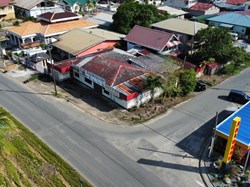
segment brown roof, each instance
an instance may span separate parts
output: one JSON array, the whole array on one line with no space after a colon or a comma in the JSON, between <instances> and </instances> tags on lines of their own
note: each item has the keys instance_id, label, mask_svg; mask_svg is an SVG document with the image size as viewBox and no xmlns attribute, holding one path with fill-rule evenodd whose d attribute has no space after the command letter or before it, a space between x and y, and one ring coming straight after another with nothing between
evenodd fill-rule
<instances>
[{"instance_id":1,"label":"brown roof","mask_svg":"<svg viewBox=\"0 0 250 187\"><path fill-rule=\"evenodd\" d=\"M174 35L170 33L165 32L144 27L136 25L135 25L125 38L124 40L125 40L132 43L137 44L144 47L158 51L161 51L166 45L169 41Z\"/></svg>"},{"instance_id":2,"label":"brown roof","mask_svg":"<svg viewBox=\"0 0 250 187\"><path fill-rule=\"evenodd\" d=\"M97 25L91 22L84 20L75 20L71 21L55 23L50 24L52 23L41 22L36 22L28 21L21 24L12 28L8 29L8 31L10 31L20 36L34 35L38 33L45 35L53 35L58 33L62 33L73 29L80 28L87 28L97 26Z\"/></svg>"},{"instance_id":3,"label":"brown roof","mask_svg":"<svg viewBox=\"0 0 250 187\"><path fill-rule=\"evenodd\" d=\"M112 59L107 57L103 57L100 55L101 56L97 56L82 66L82 68L104 79L107 85L114 86L130 80L141 75L145 74L147 71L129 64L126 62L124 62Z\"/></svg>"},{"instance_id":4,"label":"brown roof","mask_svg":"<svg viewBox=\"0 0 250 187\"><path fill-rule=\"evenodd\" d=\"M203 3L199 2L195 4L188 9L191 10L204 12L208 10L215 5L208 3Z\"/></svg>"},{"instance_id":5,"label":"brown roof","mask_svg":"<svg viewBox=\"0 0 250 187\"><path fill-rule=\"evenodd\" d=\"M79 17L81 17L77 14L72 12L66 11L64 12L49 12L39 15L38 18L46 21L52 22L61 19L67 19L67 20L71 19L75 19Z\"/></svg>"}]
</instances>

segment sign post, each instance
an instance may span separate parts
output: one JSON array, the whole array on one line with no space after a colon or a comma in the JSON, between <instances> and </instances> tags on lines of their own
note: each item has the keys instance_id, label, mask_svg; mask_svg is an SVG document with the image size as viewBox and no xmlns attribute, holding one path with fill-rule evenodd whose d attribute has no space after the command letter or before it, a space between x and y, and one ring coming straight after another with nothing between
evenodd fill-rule
<instances>
[{"instance_id":1,"label":"sign post","mask_svg":"<svg viewBox=\"0 0 250 187\"><path fill-rule=\"evenodd\" d=\"M232 126L231 127L229 136L227 142L226 149L224 155L223 161L221 167L221 168L224 172L228 167L228 163L231 161L233 154L236 141L236 139L239 129L239 127L241 119L240 117L235 117L232 122Z\"/></svg>"}]
</instances>

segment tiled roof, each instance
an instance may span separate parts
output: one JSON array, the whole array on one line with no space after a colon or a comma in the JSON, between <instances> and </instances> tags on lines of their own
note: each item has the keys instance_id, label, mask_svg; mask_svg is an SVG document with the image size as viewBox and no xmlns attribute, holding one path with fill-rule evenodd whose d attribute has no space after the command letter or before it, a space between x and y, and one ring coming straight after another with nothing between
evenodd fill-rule
<instances>
[{"instance_id":1,"label":"tiled roof","mask_svg":"<svg viewBox=\"0 0 250 187\"><path fill-rule=\"evenodd\" d=\"M135 25L125 38L124 40L144 47L158 51L161 51L166 45L169 40L174 36L173 34L162 31L157 30Z\"/></svg>"},{"instance_id":2,"label":"tiled roof","mask_svg":"<svg viewBox=\"0 0 250 187\"><path fill-rule=\"evenodd\" d=\"M91 22L84 20L74 20L72 21L55 23L51 24L44 22L36 22L28 21L21 24L12 28L8 29L10 31L20 36L34 35L38 33L39 33L46 36L47 35L54 35L60 33L66 32L73 29L80 28L87 28L97 26L97 25Z\"/></svg>"},{"instance_id":3,"label":"tiled roof","mask_svg":"<svg viewBox=\"0 0 250 187\"><path fill-rule=\"evenodd\" d=\"M140 68L138 68L125 62L120 61L112 59L107 57L103 57L100 55L101 56L97 56L82 66L83 69L88 71L104 79L107 85L114 86L130 80L134 78L144 74L146 71Z\"/></svg>"},{"instance_id":4,"label":"tiled roof","mask_svg":"<svg viewBox=\"0 0 250 187\"><path fill-rule=\"evenodd\" d=\"M243 4L247 1L245 0L227 0L226 3L231 4L237 5L242 4Z\"/></svg>"},{"instance_id":5,"label":"tiled roof","mask_svg":"<svg viewBox=\"0 0 250 187\"><path fill-rule=\"evenodd\" d=\"M66 20L79 18L81 17L77 14L69 11L64 11L66 12L49 12L39 15L38 18L43 20L51 22L62 19L64 19L62 20L68 19Z\"/></svg>"},{"instance_id":6,"label":"tiled roof","mask_svg":"<svg viewBox=\"0 0 250 187\"><path fill-rule=\"evenodd\" d=\"M191 10L204 12L208 10L215 5L207 3L201 3L199 2L195 4L188 9Z\"/></svg>"},{"instance_id":7,"label":"tiled roof","mask_svg":"<svg viewBox=\"0 0 250 187\"><path fill-rule=\"evenodd\" d=\"M9 5L10 1L11 0L0 0L0 7L4 7Z\"/></svg>"}]
</instances>

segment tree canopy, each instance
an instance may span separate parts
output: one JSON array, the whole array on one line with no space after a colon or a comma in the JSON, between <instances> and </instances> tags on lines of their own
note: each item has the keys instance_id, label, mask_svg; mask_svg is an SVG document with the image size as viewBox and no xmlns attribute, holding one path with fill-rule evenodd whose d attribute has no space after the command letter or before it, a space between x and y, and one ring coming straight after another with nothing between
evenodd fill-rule
<instances>
[{"instance_id":1,"label":"tree canopy","mask_svg":"<svg viewBox=\"0 0 250 187\"><path fill-rule=\"evenodd\" d=\"M132 1L134 0L128 0L123 4L118 7L117 11L113 16L113 22L112 27L115 31L126 34L129 32L134 25L138 25L148 27L153 23L169 18L169 14L162 14L158 12L156 6L147 4L140 4L137 2Z\"/></svg>"},{"instance_id":2,"label":"tree canopy","mask_svg":"<svg viewBox=\"0 0 250 187\"><path fill-rule=\"evenodd\" d=\"M227 29L219 27L220 28L208 27L207 29L203 29L198 31L194 38L194 48L193 46L194 52L195 50L194 55L202 61L207 60L212 57L213 58L218 62L225 63L231 60L232 60L233 56L232 57L233 44L232 39Z\"/></svg>"},{"instance_id":3,"label":"tree canopy","mask_svg":"<svg viewBox=\"0 0 250 187\"><path fill-rule=\"evenodd\" d=\"M181 70L179 73L179 86L181 90L181 95L183 96L187 95L191 92L194 91L196 84L196 74L194 70L192 69L190 70Z\"/></svg>"}]
</instances>

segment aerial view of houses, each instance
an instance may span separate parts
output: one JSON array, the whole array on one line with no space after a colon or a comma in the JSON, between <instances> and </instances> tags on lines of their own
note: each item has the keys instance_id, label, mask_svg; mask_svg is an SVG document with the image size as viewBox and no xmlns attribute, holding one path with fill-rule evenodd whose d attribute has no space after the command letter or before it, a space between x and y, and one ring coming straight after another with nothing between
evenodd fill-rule
<instances>
[{"instance_id":1,"label":"aerial view of houses","mask_svg":"<svg viewBox=\"0 0 250 187\"><path fill-rule=\"evenodd\" d=\"M174 186L179 187L210 186L232 186L242 187L250 185L250 133L249 129L250 83L250 1L242 0L123 0L96 1L90 0L0 0L0 148L2 161L0 165L0 186L105 186L153 186Z\"/></svg>"}]
</instances>

